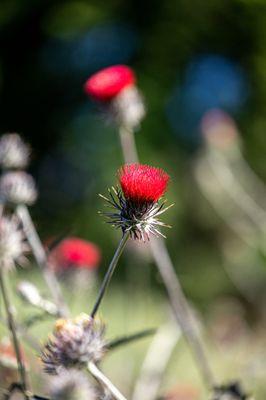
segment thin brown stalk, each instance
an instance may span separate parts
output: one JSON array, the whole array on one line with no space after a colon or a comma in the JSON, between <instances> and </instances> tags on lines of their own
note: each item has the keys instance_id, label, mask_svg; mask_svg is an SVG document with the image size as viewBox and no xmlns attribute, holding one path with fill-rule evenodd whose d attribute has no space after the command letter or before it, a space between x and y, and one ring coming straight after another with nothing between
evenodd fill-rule
<instances>
[{"instance_id":1,"label":"thin brown stalk","mask_svg":"<svg viewBox=\"0 0 266 400\"><path fill-rule=\"evenodd\" d=\"M14 318L11 304L9 298L4 275L3 269L0 265L0 286L2 294L5 309L7 317L8 326L11 334L17 361L18 369L21 381L23 392L25 399L29 400L30 398L27 379L25 366L24 364L22 355L18 338L16 326Z\"/></svg>"}]
</instances>

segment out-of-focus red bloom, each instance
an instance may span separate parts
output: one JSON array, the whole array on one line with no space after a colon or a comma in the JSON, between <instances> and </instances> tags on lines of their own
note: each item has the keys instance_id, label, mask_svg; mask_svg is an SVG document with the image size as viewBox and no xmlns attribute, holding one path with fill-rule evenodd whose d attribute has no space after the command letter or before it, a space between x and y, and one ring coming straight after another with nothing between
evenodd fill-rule
<instances>
[{"instance_id":1,"label":"out-of-focus red bloom","mask_svg":"<svg viewBox=\"0 0 266 400\"><path fill-rule=\"evenodd\" d=\"M60 242L54 249L51 253L51 259L56 269L80 268L93 270L98 267L101 259L101 254L99 248L94 244L88 241L79 238L73 237L69 237Z\"/></svg>"},{"instance_id":2,"label":"out-of-focus red bloom","mask_svg":"<svg viewBox=\"0 0 266 400\"><path fill-rule=\"evenodd\" d=\"M116 65L103 69L91 76L86 82L84 86L85 93L90 96L98 100L103 101L110 101L115 97L124 89L129 86L134 85L136 79L133 70L127 66L123 65Z\"/></svg>"},{"instance_id":3,"label":"out-of-focus red bloom","mask_svg":"<svg viewBox=\"0 0 266 400\"><path fill-rule=\"evenodd\" d=\"M217 147L224 150L237 143L239 139L239 133L236 125L233 119L225 112L219 109L213 109L205 113L201 121L201 128L204 138L209 145Z\"/></svg>"},{"instance_id":4,"label":"out-of-focus red bloom","mask_svg":"<svg viewBox=\"0 0 266 400\"><path fill-rule=\"evenodd\" d=\"M13 346L8 339L4 339L0 344L0 365L7 368L13 369L17 369L17 361L15 351ZM21 355L24 363L26 364L26 358L24 353L22 349L20 349Z\"/></svg>"},{"instance_id":5,"label":"out-of-focus red bloom","mask_svg":"<svg viewBox=\"0 0 266 400\"><path fill-rule=\"evenodd\" d=\"M178 385L170 391L168 393L165 397L165 400L199 400L200 396L199 395L199 390L193 386L191 385L182 384Z\"/></svg>"},{"instance_id":6,"label":"out-of-focus red bloom","mask_svg":"<svg viewBox=\"0 0 266 400\"><path fill-rule=\"evenodd\" d=\"M127 200L138 203L150 203L157 202L164 194L166 190L169 179L168 174L161 169L153 167L147 165L135 164L129 164L121 168L119 172L119 179L122 190L124 195Z\"/></svg>"}]
</instances>

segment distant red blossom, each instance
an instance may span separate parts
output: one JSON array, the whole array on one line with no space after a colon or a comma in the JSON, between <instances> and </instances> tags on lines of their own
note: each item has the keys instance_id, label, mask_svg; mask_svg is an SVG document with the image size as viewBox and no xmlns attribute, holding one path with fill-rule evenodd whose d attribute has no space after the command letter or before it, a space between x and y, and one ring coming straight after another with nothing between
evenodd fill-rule
<instances>
[{"instance_id":1,"label":"distant red blossom","mask_svg":"<svg viewBox=\"0 0 266 400\"><path fill-rule=\"evenodd\" d=\"M158 201L164 194L166 190L169 179L169 175L161 169L153 167L147 165L135 164L129 164L122 167L119 171L119 179L122 191L126 199L138 203L153 203Z\"/></svg>"},{"instance_id":2,"label":"distant red blossom","mask_svg":"<svg viewBox=\"0 0 266 400\"><path fill-rule=\"evenodd\" d=\"M91 76L86 82L84 86L85 93L90 96L98 100L103 101L110 101L115 97L124 89L129 86L133 86L136 80L134 72L132 69L125 65L115 65L110 67L103 69L96 73Z\"/></svg>"},{"instance_id":3,"label":"distant red blossom","mask_svg":"<svg viewBox=\"0 0 266 400\"><path fill-rule=\"evenodd\" d=\"M80 268L93 270L98 267L101 259L101 254L99 248L94 244L88 241L75 237L70 237L65 239L57 245L51 254L51 259L55 265L56 269Z\"/></svg>"},{"instance_id":4,"label":"distant red blossom","mask_svg":"<svg viewBox=\"0 0 266 400\"><path fill-rule=\"evenodd\" d=\"M179 384L169 392L167 394L165 397L165 400L199 400L199 389L191 385L185 384Z\"/></svg>"}]
</instances>

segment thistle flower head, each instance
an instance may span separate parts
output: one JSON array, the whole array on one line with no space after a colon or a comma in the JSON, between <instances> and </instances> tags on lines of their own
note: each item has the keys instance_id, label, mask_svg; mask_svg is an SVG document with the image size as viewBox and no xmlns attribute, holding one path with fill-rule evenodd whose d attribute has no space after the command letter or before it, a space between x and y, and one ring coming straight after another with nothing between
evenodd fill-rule
<instances>
[{"instance_id":1,"label":"thistle flower head","mask_svg":"<svg viewBox=\"0 0 266 400\"><path fill-rule=\"evenodd\" d=\"M15 133L9 133L2 136L0 140L0 164L4 169L19 168L25 168L28 164L29 160L30 150L29 146L24 143L19 135Z\"/></svg>"},{"instance_id":2,"label":"thistle flower head","mask_svg":"<svg viewBox=\"0 0 266 400\"><path fill-rule=\"evenodd\" d=\"M143 240L149 239L149 234L162 235L158 228L160 226L167 226L157 218L170 207L164 208L165 202L159 203L159 201L165 193L169 179L169 176L161 169L139 164L128 164L121 168L118 172L119 181L121 189L113 189L114 194L109 190L110 199L102 196L116 211L115 213L105 213L105 215L111 219L111 224L118 228L122 228L123 233L129 230L131 237Z\"/></svg>"},{"instance_id":3,"label":"thistle flower head","mask_svg":"<svg viewBox=\"0 0 266 400\"><path fill-rule=\"evenodd\" d=\"M13 171L4 173L0 179L0 198L4 201L13 204L25 204L30 205L34 203L37 197L37 192L34 180L31 175L27 174L26 172L20 171Z\"/></svg>"},{"instance_id":4,"label":"thistle flower head","mask_svg":"<svg viewBox=\"0 0 266 400\"><path fill-rule=\"evenodd\" d=\"M56 269L68 270L73 268L81 269L81 268L93 270L99 266L101 255L99 248L94 244L76 237L69 237L60 242L53 250L51 253L51 258Z\"/></svg>"},{"instance_id":5,"label":"thistle flower head","mask_svg":"<svg viewBox=\"0 0 266 400\"><path fill-rule=\"evenodd\" d=\"M99 101L105 105L104 111L106 112L107 118L121 126L131 129L135 129L141 122L145 115L145 108L142 96L135 85L136 79L133 70L127 66L123 65L115 65L101 70L90 77L85 83L84 87L85 93L94 99Z\"/></svg>"},{"instance_id":6,"label":"thistle flower head","mask_svg":"<svg viewBox=\"0 0 266 400\"><path fill-rule=\"evenodd\" d=\"M68 369L74 367L80 368L86 365L89 361L98 362L102 357L105 351L105 343L103 338L104 332L104 325L85 314L82 314L73 319L60 319L56 322L53 334L49 339L43 350L41 358L46 372L50 374L57 374L62 367Z\"/></svg>"},{"instance_id":7,"label":"thistle flower head","mask_svg":"<svg viewBox=\"0 0 266 400\"><path fill-rule=\"evenodd\" d=\"M164 194L167 188L169 177L162 169L157 168L146 165L136 164L128 164L121 168L119 172L119 179L122 191L126 199L129 201L137 203L153 203L158 201Z\"/></svg>"},{"instance_id":8,"label":"thistle flower head","mask_svg":"<svg viewBox=\"0 0 266 400\"><path fill-rule=\"evenodd\" d=\"M85 93L99 101L109 101L119 94L122 90L131 85L135 84L135 76L133 70L127 66L123 65L116 65L103 69L91 76L86 82L84 86Z\"/></svg>"},{"instance_id":9,"label":"thistle flower head","mask_svg":"<svg viewBox=\"0 0 266 400\"><path fill-rule=\"evenodd\" d=\"M82 372L78 370L74 369L67 370L63 368L57 375L51 378L50 382L50 393L51 399L56 400L96 400L96 395L94 390L88 380L87 376Z\"/></svg>"},{"instance_id":10,"label":"thistle flower head","mask_svg":"<svg viewBox=\"0 0 266 400\"><path fill-rule=\"evenodd\" d=\"M10 218L5 217L1 217L0 222L0 268L11 269L15 266L16 263L23 265L26 260L25 255L24 257L25 252L29 251L29 248L25 241L25 237L23 232L20 228L18 220L14 217Z\"/></svg>"}]
</instances>

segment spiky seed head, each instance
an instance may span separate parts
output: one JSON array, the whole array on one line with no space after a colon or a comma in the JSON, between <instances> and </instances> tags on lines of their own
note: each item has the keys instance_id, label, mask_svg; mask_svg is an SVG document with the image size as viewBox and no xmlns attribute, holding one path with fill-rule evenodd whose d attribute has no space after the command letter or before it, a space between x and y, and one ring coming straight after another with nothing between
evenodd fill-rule
<instances>
[{"instance_id":1,"label":"spiky seed head","mask_svg":"<svg viewBox=\"0 0 266 400\"><path fill-rule=\"evenodd\" d=\"M3 135L0 139L0 164L2 168L7 169L23 169L28 165L30 153L30 149L28 145L24 143L20 136L16 133L8 133Z\"/></svg>"},{"instance_id":2,"label":"spiky seed head","mask_svg":"<svg viewBox=\"0 0 266 400\"><path fill-rule=\"evenodd\" d=\"M97 100L102 101L109 101L113 99L123 90L127 87L134 85L135 81L135 75L132 69L125 65L116 65L109 67L105 68L92 75L86 82L84 86L84 90L86 94Z\"/></svg>"},{"instance_id":3,"label":"spiky seed head","mask_svg":"<svg viewBox=\"0 0 266 400\"><path fill-rule=\"evenodd\" d=\"M62 368L57 375L53 376L50 380L50 396L52 400L96 400L96 396L95 391L88 380L87 376L83 372L73 368L68 370Z\"/></svg>"},{"instance_id":4,"label":"spiky seed head","mask_svg":"<svg viewBox=\"0 0 266 400\"><path fill-rule=\"evenodd\" d=\"M7 202L11 204L23 204L30 205L34 203L37 198L37 192L34 180L32 176L22 171L13 171L4 173L0 179L0 197L2 201Z\"/></svg>"},{"instance_id":5,"label":"spiky seed head","mask_svg":"<svg viewBox=\"0 0 266 400\"><path fill-rule=\"evenodd\" d=\"M80 368L86 365L89 361L98 362L103 356L106 349L104 338L103 338L105 329L104 325L100 322L91 318L91 317L86 314L82 314L73 319L60 319L56 322L53 334L49 339L42 352L41 358L46 372L50 374L57 374L59 370L63 367L68 369L73 367Z\"/></svg>"},{"instance_id":6,"label":"spiky seed head","mask_svg":"<svg viewBox=\"0 0 266 400\"><path fill-rule=\"evenodd\" d=\"M110 106L110 114L113 119L118 125L126 128L133 129L137 128L140 124L146 113L144 102L142 97L138 89L134 86L129 86L123 90L115 97Z\"/></svg>"},{"instance_id":7,"label":"spiky seed head","mask_svg":"<svg viewBox=\"0 0 266 400\"><path fill-rule=\"evenodd\" d=\"M13 268L17 262L17 264L24 265L26 261L25 253L29 251L29 246L27 245L23 231L20 227L18 219L15 217L10 218L6 217L1 217L0 222L0 267L8 270Z\"/></svg>"},{"instance_id":8,"label":"spiky seed head","mask_svg":"<svg viewBox=\"0 0 266 400\"><path fill-rule=\"evenodd\" d=\"M164 208L166 202L158 202L165 193L169 179L169 176L161 169L139 164L128 164L121 168L118 173L121 190L113 188L109 192L110 198L102 197L107 201L108 205L115 209L115 213L102 213L110 219L110 223L117 228L121 228L123 232L129 231L131 236L135 239L148 240L151 233L157 236L162 235L159 229L160 226L167 226L157 218L171 206Z\"/></svg>"}]
</instances>

